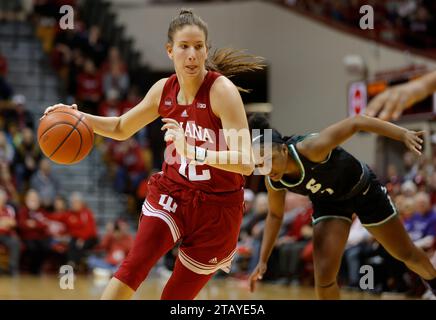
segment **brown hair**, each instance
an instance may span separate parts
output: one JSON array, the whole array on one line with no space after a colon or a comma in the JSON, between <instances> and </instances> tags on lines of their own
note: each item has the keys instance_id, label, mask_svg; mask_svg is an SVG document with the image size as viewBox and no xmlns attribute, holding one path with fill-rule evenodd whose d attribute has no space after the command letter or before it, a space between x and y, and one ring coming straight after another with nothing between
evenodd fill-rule
<instances>
[{"instance_id":1,"label":"brown hair","mask_svg":"<svg viewBox=\"0 0 436 320\"><path fill-rule=\"evenodd\" d=\"M247 54L242 50L237 50L230 48L225 48L221 49L215 50L211 57L206 60L206 69L212 71L218 72L228 77L231 77L237 74L250 71L261 70L267 65L263 64L264 59L261 57ZM207 46L210 50L210 45L208 41L208 27L206 23L190 9L182 9L177 17L173 18L169 26L168 33L168 43L172 44L174 34L185 26L190 25L194 25L204 32ZM248 90L238 87L238 91L249 92Z\"/></svg>"}]
</instances>

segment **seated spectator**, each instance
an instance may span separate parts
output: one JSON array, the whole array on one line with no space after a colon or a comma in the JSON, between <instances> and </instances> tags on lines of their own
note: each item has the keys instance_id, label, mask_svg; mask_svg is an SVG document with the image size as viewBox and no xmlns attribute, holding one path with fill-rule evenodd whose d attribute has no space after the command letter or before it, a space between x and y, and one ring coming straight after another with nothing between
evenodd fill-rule
<instances>
[{"instance_id":1,"label":"seated spectator","mask_svg":"<svg viewBox=\"0 0 436 320\"><path fill-rule=\"evenodd\" d=\"M31 113L26 107L26 97L21 94L17 94L12 97L12 103L14 110L14 116L15 117L10 120L16 123L17 123L19 129L23 129L27 127L31 129L35 129L34 123L34 119Z\"/></svg>"},{"instance_id":2,"label":"seated spectator","mask_svg":"<svg viewBox=\"0 0 436 320\"><path fill-rule=\"evenodd\" d=\"M13 93L13 91L11 87L6 80L7 70L8 72L8 66L6 58L0 53L0 100L8 100L12 97Z\"/></svg>"},{"instance_id":3,"label":"seated spectator","mask_svg":"<svg viewBox=\"0 0 436 320\"><path fill-rule=\"evenodd\" d=\"M436 232L436 213L431 206L429 194L423 192L419 192L414 196L415 204L415 212L410 219L405 221L405 225L406 229L415 245L423 249L428 249L432 248L435 242Z\"/></svg>"},{"instance_id":4,"label":"seated spectator","mask_svg":"<svg viewBox=\"0 0 436 320\"><path fill-rule=\"evenodd\" d=\"M15 153L14 147L10 141L8 141L6 133L4 131L0 131L0 162L6 163L7 165L11 165L13 161Z\"/></svg>"},{"instance_id":5,"label":"seated spectator","mask_svg":"<svg viewBox=\"0 0 436 320\"><path fill-rule=\"evenodd\" d=\"M40 160L42 155L39 147L36 141L34 136L34 132L29 128L24 128L22 132L22 139L17 146L15 155L14 164L14 170L16 178L17 188L20 192L27 190L30 182L31 177L32 177L38 168L38 164Z\"/></svg>"},{"instance_id":6,"label":"seated spectator","mask_svg":"<svg viewBox=\"0 0 436 320\"><path fill-rule=\"evenodd\" d=\"M8 251L9 261L9 268L8 273L11 275L18 275L19 271L20 243L20 241L18 237L15 229L17 224L15 210L13 207L7 204L7 195L6 190L0 189L0 244L6 246Z\"/></svg>"},{"instance_id":7,"label":"seated spectator","mask_svg":"<svg viewBox=\"0 0 436 320\"><path fill-rule=\"evenodd\" d=\"M95 65L99 68L102 63L105 59L107 54L107 45L105 41L101 38L101 32L100 28L96 25L92 25L89 30L86 36L85 42L83 44L82 50L86 56L90 57Z\"/></svg>"},{"instance_id":8,"label":"seated spectator","mask_svg":"<svg viewBox=\"0 0 436 320\"><path fill-rule=\"evenodd\" d=\"M122 73L126 73L127 71L127 66L123 60L120 54L119 50L116 46L112 46L109 50L107 58L101 67L101 71L103 75L110 72L110 67L113 65L118 65Z\"/></svg>"},{"instance_id":9,"label":"seated spectator","mask_svg":"<svg viewBox=\"0 0 436 320\"><path fill-rule=\"evenodd\" d=\"M88 259L88 267L92 269L102 269L106 270L112 274L115 272L130 250L133 244L133 237L129 232L129 228L127 223L121 220L116 220L118 221L107 223L106 232L100 244L94 249L101 252L101 254L97 254L91 255Z\"/></svg>"},{"instance_id":10,"label":"seated spectator","mask_svg":"<svg viewBox=\"0 0 436 320\"><path fill-rule=\"evenodd\" d=\"M98 115L108 117L113 117L111 116L117 117L121 115L122 115L121 104L120 106L119 96L119 92L113 89L108 91L106 95L107 99L105 101L101 102L99 106Z\"/></svg>"},{"instance_id":11,"label":"seated spectator","mask_svg":"<svg viewBox=\"0 0 436 320\"><path fill-rule=\"evenodd\" d=\"M90 209L86 206L80 193L75 192L70 195L70 210L66 220L66 222L71 239L69 244L68 253L68 264L74 267L78 267L82 260L91 248L92 249L97 243L97 230L94 215Z\"/></svg>"},{"instance_id":12,"label":"seated spectator","mask_svg":"<svg viewBox=\"0 0 436 320\"><path fill-rule=\"evenodd\" d=\"M42 205L45 209L51 209L53 205L54 200L60 189L60 185L56 177L52 174L51 169L51 163L47 158L43 158L39 164L39 168L33 175L31 179L30 184L31 188L36 190L40 196Z\"/></svg>"},{"instance_id":13,"label":"seated spectator","mask_svg":"<svg viewBox=\"0 0 436 320\"><path fill-rule=\"evenodd\" d=\"M303 265L300 257L304 249L308 244L312 238L313 230L311 224L311 219L313 211L311 201L306 197L300 197L305 200L300 205L302 207L296 208L298 212L290 224L289 224L285 234L279 237L276 243L274 250L278 250L279 275L289 281L299 281Z\"/></svg>"},{"instance_id":14,"label":"seated spectator","mask_svg":"<svg viewBox=\"0 0 436 320\"><path fill-rule=\"evenodd\" d=\"M139 94L139 91L137 86L136 85L132 85L129 89L127 96L127 98L120 103L121 109L121 113L123 114L127 112L138 104L139 104L143 97Z\"/></svg>"},{"instance_id":15,"label":"seated spectator","mask_svg":"<svg viewBox=\"0 0 436 320\"><path fill-rule=\"evenodd\" d=\"M68 231L67 220L69 214L68 212L67 203L64 197L57 195L55 198L52 212L47 213L47 218L48 230L51 240L50 247L53 253L56 253L58 260L61 260L61 264L66 264L66 253L71 239L70 235Z\"/></svg>"},{"instance_id":16,"label":"seated spectator","mask_svg":"<svg viewBox=\"0 0 436 320\"><path fill-rule=\"evenodd\" d=\"M120 93L120 97L125 97L129 86L130 82L129 76L125 69L124 71L119 63L111 64L107 73L104 74L103 79L103 89L106 96L111 90L115 90Z\"/></svg>"},{"instance_id":17,"label":"seated spectator","mask_svg":"<svg viewBox=\"0 0 436 320\"><path fill-rule=\"evenodd\" d=\"M29 267L32 274L40 274L42 265L47 257L49 252L50 239L48 234L47 225L47 219L45 215L45 211L42 209L39 195L35 190L31 189L26 193L24 206L20 210L18 216L18 224L19 234L25 245L24 258L28 258Z\"/></svg>"},{"instance_id":18,"label":"seated spectator","mask_svg":"<svg viewBox=\"0 0 436 320\"><path fill-rule=\"evenodd\" d=\"M8 70L8 64L6 58L0 53L0 77L6 77Z\"/></svg>"},{"instance_id":19,"label":"seated spectator","mask_svg":"<svg viewBox=\"0 0 436 320\"><path fill-rule=\"evenodd\" d=\"M14 203L18 203L19 199L19 196L14 183L8 164L4 162L0 162L0 187L4 189L7 193L8 197L8 199Z\"/></svg>"},{"instance_id":20,"label":"seated spectator","mask_svg":"<svg viewBox=\"0 0 436 320\"><path fill-rule=\"evenodd\" d=\"M241 231L246 232L248 237L249 244L252 254L250 258L249 269L249 273L253 270L257 263L260 253L261 242L263 234L264 224L268 211L268 198L266 193L262 192L256 195L254 209L254 213L250 219L243 224L245 225L241 225Z\"/></svg>"},{"instance_id":21,"label":"seated spectator","mask_svg":"<svg viewBox=\"0 0 436 320\"><path fill-rule=\"evenodd\" d=\"M359 219L355 216L354 216L346 246L344 253L344 261L346 265L347 269L348 280L347 282L349 287L354 288L359 288L359 283L361 276L360 271L360 267L364 264L364 260L367 255L367 252L370 251L372 246L370 242L372 238L368 232L362 225Z\"/></svg>"},{"instance_id":22,"label":"seated spectator","mask_svg":"<svg viewBox=\"0 0 436 320\"><path fill-rule=\"evenodd\" d=\"M137 141L133 138L128 138L130 139L121 142L115 141L110 141L109 144L108 155L115 172L115 190L121 193L125 193L134 194L136 191L140 183L146 176L144 161L142 151Z\"/></svg>"},{"instance_id":23,"label":"seated spectator","mask_svg":"<svg viewBox=\"0 0 436 320\"><path fill-rule=\"evenodd\" d=\"M101 76L92 60L89 58L85 60L83 72L79 73L76 80L76 84L77 88L76 95L77 100L80 101L82 111L94 114L97 113L98 105L102 98L103 94L102 81Z\"/></svg>"}]
</instances>

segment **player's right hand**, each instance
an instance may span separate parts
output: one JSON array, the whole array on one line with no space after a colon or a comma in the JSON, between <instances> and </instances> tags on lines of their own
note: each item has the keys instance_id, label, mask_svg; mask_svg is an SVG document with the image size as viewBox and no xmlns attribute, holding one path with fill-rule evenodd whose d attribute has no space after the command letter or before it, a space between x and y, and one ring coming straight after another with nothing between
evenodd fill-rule
<instances>
[{"instance_id":1,"label":"player's right hand","mask_svg":"<svg viewBox=\"0 0 436 320\"><path fill-rule=\"evenodd\" d=\"M50 112L51 112L57 109L57 108L64 107L71 108L76 110L78 109L77 104L68 105L62 104L55 104L55 105L47 107L44 112L43 116L39 119L41 120Z\"/></svg>"},{"instance_id":2,"label":"player's right hand","mask_svg":"<svg viewBox=\"0 0 436 320\"><path fill-rule=\"evenodd\" d=\"M249 277L250 292L254 292L256 287L256 284L257 280L261 280L263 277L263 276L267 269L267 264L263 262L259 262Z\"/></svg>"},{"instance_id":3,"label":"player's right hand","mask_svg":"<svg viewBox=\"0 0 436 320\"><path fill-rule=\"evenodd\" d=\"M413 81L407 83L391 87L379 94L371 100L365 112L369 116L377 117L385 121L396 120L400 117L404 110L408 108L417 102L422 90L420 83Z\"/></svg>"}]
</instances>

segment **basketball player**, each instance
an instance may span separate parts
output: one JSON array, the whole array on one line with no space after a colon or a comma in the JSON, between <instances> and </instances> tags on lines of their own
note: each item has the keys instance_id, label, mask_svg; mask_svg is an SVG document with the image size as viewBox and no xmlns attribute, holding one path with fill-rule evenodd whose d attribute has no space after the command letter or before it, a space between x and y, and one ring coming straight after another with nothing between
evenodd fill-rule
<instances>
[{"instance_id":1,"label":"basketball player","mask_svg":"<svg viewBox=\"0 0 436 320\"><path fill-rule=\"evenodd\" d=\"M381 119L386 120L397 120L405 109L407 109L436 91L436 71L433 71L417 79L389 88L378 95L371 100L366 110L366 114L372 116L377 116Z\"/></svg>"},{"instance_id":2,"label":"basketball player","mask_svg":"<svg viewBox=\"0 0 436 320\"><path fill-rule=\"evenodd\" d=\"M308 196L312 202L314 210L312 218L314 227L313 232L315 282L317 297L321 299L339 299L339 290L336 278L339 270L341 259L350 229L353 213L357 214L361 222L375 238L391 255L405 263L409 268L425 279L425 283L435 291L436 287L436 271L424 252L414 246L399 218L396 210L386 190L368 166L354 157L339 146L358 131L372 132L400 141L417 154L421 154L423 132L411 131L376 118L361 115L343 120L326 128L318 134L303 136L282 137L275 129L272 133L272 139L265 141L265 135L259 135L253 138L253 147L255 162L261 173L266 175L265 180L268 192L270 209L266 222L260 256L260 261L250 276L250 287L253 292L257 280L261 279L266 270L267 262L275 242L283 217L286 190ZM249 120L252 128L265 129L269 127L268 122L260 116L256 116ZM271 170L266 172L264 165L270 163Z\"/></svg>"},{"instance_id":3,"label":"basketball player","mask_svg":"<svg viewBox=\"0 0 436 320\"><path fill-rule=\"evenodd\" d=\"M161 295L161 299L193 299L218 269L229 271L231 262L234 257L243 210L243 175L250 175L254 169L248 124L242 100L237 87L225 76L261 68L260 59L227 49L219 50L208 60L208 29L205 22L189 10L183 10L170 24L168 32L167 54L174 64L175 74L154 84L142 101L131 110L119 117L102 117L84 114L92 123L95 133L118 140L124 140L161 115L165 124L161 129L166 130L167 151L172 150L177 152L167 152L162 172L153 175L149 180L148 195L144 202L136 239L132 249L104 291L102 299L127 299L131 297L159 259L180 241L180 248L173 272ZM219 129L240 129L244 143L235 147L227 146L223 132ZM227 159L237 157L237 163L218 163L215 159ZM47 113L62 105L46 108ZM168 158L175 155L177 161L169 162ZM248 155L248 161L241 160ZM206 143L208 147L198 147Z\"/></svg>"}]
</instances>

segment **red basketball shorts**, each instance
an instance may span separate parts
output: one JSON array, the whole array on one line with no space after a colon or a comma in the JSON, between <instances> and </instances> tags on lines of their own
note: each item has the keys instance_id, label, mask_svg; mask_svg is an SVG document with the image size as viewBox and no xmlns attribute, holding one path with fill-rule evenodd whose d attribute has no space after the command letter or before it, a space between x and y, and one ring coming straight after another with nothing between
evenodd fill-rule
<instances>
[{"instance_id":1,"label":"red basketball shorts","mask_svg":"<svg viewBox=\"0 0 436 320\"><path fill-rule=\"evenodd\" d=\"M198 274L209 275L221 269L229 273L232 260L235 254L243 211L243 190L227 193L208 194L199 190L189 189L173 182L160 173L152 175L148 183L148 194L142 208L142 214L145 216L158 218L166 224L171 235L174 244L180 242L178 258L185 267ZM159 237L150 243L143 243L144 250L151 250L158 251L161 245ZM136 250L130 253L129 261L135 261ZM147 226L138 229L138 233L148 232ZM131 263L136 268L143 268L142 263ZM137 234L135 242L142 238L141 234ZM128 270L129 274L135 274L137 270ZM145 254L142 250L137 259ZM127 272L120 270L117 274L123 274ZM134 247L142 247L136 243ZM150 229L155 224L150 224Z\"/></svg>"}]
</instances>

